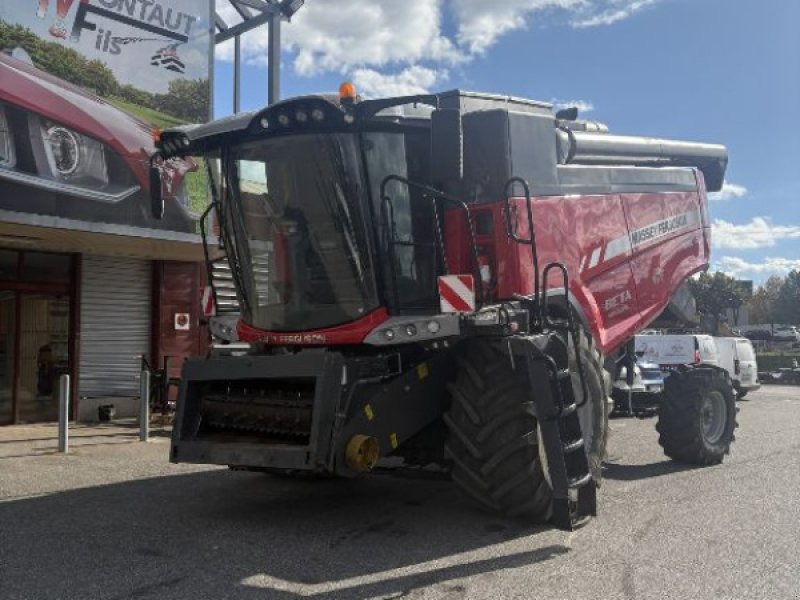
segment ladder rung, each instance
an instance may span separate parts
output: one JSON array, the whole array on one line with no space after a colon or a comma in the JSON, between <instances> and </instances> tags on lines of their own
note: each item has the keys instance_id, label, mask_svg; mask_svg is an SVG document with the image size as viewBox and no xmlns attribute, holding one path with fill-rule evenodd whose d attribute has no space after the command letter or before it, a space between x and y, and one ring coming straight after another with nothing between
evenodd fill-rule
<instances>
[{"instance_id":1,"label":"ladder rung","mask_svg":"<svg viewBox=\"0 0 800 600\"><path fill-rule=\"evenodd\" d=\"M572 415L577 409L577 403L573 403L569 405L564 407L563 411L561 413L561 418L566 417Z\"/></svg>"},{"instance_id":2,"label":"ladder rung","mask_svg":"<svg viewBox=\"0 0 800 600\"><path fill-rule=\"evenodd\" d=\"M583 487L592 481L591 473L588 473L583 476L579 478L573 479L569 481L569 489L577 489Z\"/></svg>"},{"instance_id":3,"label":"ladder rung","mask_svg":"<svg viewBox=\"0 0 800 600\"><path fill-rule=\"evenodd\" d=\"M563 445L563 451L566 455L573 452L584 447L584 440L581 438L578 439Z\"/></svg>"}]
</instances>

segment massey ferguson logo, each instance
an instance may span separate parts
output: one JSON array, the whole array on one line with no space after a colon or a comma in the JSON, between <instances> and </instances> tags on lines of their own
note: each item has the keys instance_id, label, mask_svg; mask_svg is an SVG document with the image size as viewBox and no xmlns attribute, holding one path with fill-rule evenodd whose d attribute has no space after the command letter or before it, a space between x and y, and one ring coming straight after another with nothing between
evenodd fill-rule
<instances>
[{"instance_id":1,"label":"massey ferguson logo","mask_svg":"<svg viewBox=\"0 0 800 600\"><path fill-rule=\"evenodd\" d=\"M45 20L51 12L51 4L55 4L55 14L49 30L50 35L59 39L66 39L69 31L69 41L78 43L87 30L95 35L95 49L114 55L121 54L123 46L145 42L169 43L151 55L150 64L180 73L184 73L185 67L177 52L178 47L188 41L197 17L174 9L154 0L95 0L97 4L90 4L89 0L39 0L36 15ZM112 27L101 27L94 21L96 17L140 30L151 37L125 36L114 35ZM78 6L72 22L69 26L66 21L71 9L77 1Z\"/></svg>"}]
</instances>

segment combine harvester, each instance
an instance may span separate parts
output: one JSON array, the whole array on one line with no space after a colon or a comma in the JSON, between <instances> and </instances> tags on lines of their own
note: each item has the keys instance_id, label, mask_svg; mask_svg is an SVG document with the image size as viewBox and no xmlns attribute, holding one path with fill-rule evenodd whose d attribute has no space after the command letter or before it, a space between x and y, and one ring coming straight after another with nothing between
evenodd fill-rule
<instances>
[{"instance_id":1,"label":"combine harvester","mask_svg":"<svg viewBox=\"0 0 800 600\"><path fill-rule=\"evenodd\" d=\"M171 461L228 465L233 468L277 473L316 472L351 477L370 471L382 457L402 458L407 466L442 464L462 490L488 509L574 528L596 513L596 493L606 449L610 386L618 368L610 357L666 308L688 277L709 265L709 225L705 191L721 189L728 156L723 146L613 135L601 124L577 120L575 109L555 113L544 102L462 91L361 101L351 84L343 84L339 95L291 98L256 112L162 132L150 176L157 179L165 159L195 155L205 158L213 181L213 203L241 309L236 335L252 348L247 356L196 359L185 363L171 448ZM674 371L667 379L657 427L665 453L675 459L702 464L718 464L728 451L736 424L732 386L723 369L702 366ZM160 185L152 185L154 213L161 212Z\"/></svg>"}]
</instances>

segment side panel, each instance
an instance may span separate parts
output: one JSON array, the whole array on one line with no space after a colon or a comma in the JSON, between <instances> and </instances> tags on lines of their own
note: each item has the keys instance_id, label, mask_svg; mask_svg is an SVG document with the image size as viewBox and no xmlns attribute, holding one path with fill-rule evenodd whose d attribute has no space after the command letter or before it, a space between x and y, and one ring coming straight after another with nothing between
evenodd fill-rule
<instances>
[{"instance_id":1,"label":"side panel","mask_svg":"<svg viewBox=\"0 0 800 600\"><path fill-rule=\"evenodd\" d=\"M618 346L640 327L640 318L637 303L637 290L630 263L631 253L622 201L618 195L594 195L534 198L532 202L541 271L550 262L563 262L567 268L570 276L570 291L583 308L593 335L602 349L608 351ZM533 272L529 248L518 246L516 250L523 278L521 288L526 293L532 291ZM517 201L517 227L523 236L527 236L523 201ZM563 288L561 277L555 271L548 282L543 282L549 289Z\"/></svg>"},{"instance_id":2,"label":"side panel","mask_svg":"<svg viewBox=\"0 0 800 600\"><path fill-rule=\"evenodd\" d=\"M624 194L622 200L630 231L630 239L633 255L632 266L638 294L639 307L643 327L652 322L667 306L673 293L688 277L704 268L709 258L708 245L704 231L704 220L700 195L696 191L649 194Z\"/></svg>"}]
</instances>

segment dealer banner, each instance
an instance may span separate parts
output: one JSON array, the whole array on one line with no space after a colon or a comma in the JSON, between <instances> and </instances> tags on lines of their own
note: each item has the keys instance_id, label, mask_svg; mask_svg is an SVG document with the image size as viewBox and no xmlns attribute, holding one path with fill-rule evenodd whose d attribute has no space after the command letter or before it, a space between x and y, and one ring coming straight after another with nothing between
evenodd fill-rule
<instances>
[{"instance_id":1,"label":"dealer banner","mask_svg":"<svg viewBox=\"0 0 800 600\"><path fill-rule=\"evenodd\" d=\"M167 200L165 219L156 222L149 214L148 159L153 150L153 129L193 122L205 122L210 118L211 68L213 57L213 0L18 0L0 2L0 209L158 230L195 233L197 217L207 203L205 173L192 161L172 161L165 173L163 189Z\"/></svg>"}]
</instances>

